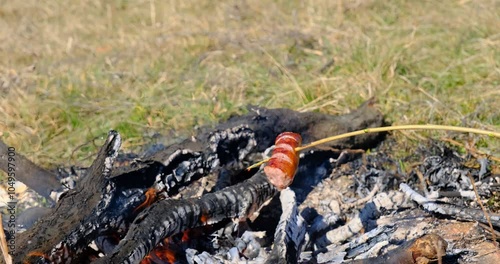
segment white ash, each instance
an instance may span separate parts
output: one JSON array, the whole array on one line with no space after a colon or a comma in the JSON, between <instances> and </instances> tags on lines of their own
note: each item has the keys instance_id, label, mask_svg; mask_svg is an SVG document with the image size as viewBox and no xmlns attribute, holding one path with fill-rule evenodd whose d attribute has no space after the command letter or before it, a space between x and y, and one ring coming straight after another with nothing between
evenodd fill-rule
<instances>
[{"instance_id":1,"label":"white ash","mask_svg":"<svg viewBox=\"0 0 500 264\"><path fill-rule=\"evenodd\" d=\"M442 150L441 155L426 157L421 166L421 171L424 171L426 179L428 179L430 183L429 187L431 191L435 191L446 188L451 188L455 190L470 190L471 186L471 182L468 175L471 171L462 165L462 160L458 154L450 150Z\"/></svg>"},{"instance_id":2,"label":"white ash","mask_svg":"<svg viewBox=\"0 0 500 264\"><path fill-rule=\"evenodd\" d=\"M401 207L407 203L404 193L392 191L393 192L388 192L380 193L374 196L371 202L367 203L359 213L355 214L355 216L344 225L340 227L327 232L325 235L316 240L316 246L319 248L323 248L330 244L338 244L350 238L360 232L364 228L372 226L376 226L376 220L381 213L381 210L395 210Z\"/></svg>"},{"instance_id":3,"label":"white ash","mask_svg":"<svg viewBox=\"0 0 500 264\"><path fill-rule=\"evenodd\" d=\"M478 174L478 177L481 182L483 176L488 172L489 160L483 157L482 158L478 158L477 161L479 162L480 166L480 170Z\"/></svg>"},{"instance_id":4,"label":"white ash","mask_svg":"<svg viewBox=\"0 0 500 264\"><path fill-rule=\"evenodd\" d=\"M365 244L370 240L384 234L390 233L394 230L392 226L380 226L370 231L360 235L355 239L349 243L345 243L341 245L335 245L333 244L326 247L326 252L317 254L317 263L324 263L337 264L344 263L344 259L347 254L347 249L352 249Z\"/></svg>"},{"instance_id":5,"label":"white ash","mask_svg":"<svg viewBox=\"0 0 500 264\"><path fill-rule=\"evenodd\" d=\"M183 155L193 154L195 152L189 149L178 149L175 151L170 155L162 162L164 166L166 166L170 165L173 161L175 159Z\"/></svg>"},{"instance_id":6,"label":"white ash","mask_svg":"<svg viewBox=\"0 0 500 264\"><path fill-rule=\"evenodd\" d=\"M234 247L229 249L227 255L228 253L228 260L234 263L240 261L240 252L237 247Z\"/></svg>"},{"instance_id":7,"label":"white ash","mask_svg":"<svg viewBox=\"0 0 500 264\"><path fill-rule=\"evenodd\" d=\"M236 240L236 247L234 247L238 250L239 254L243 255L246 259L253 259L257 257L258 256L261 249L262 238L264 238L265 234L265 232L259 232L245 231L241 237L237 239Z\"/></svg>"},{"instance_id":8,"label":"white ash","mask_svg":"<svg viewBox=\"0 0 500 264\"><path fill-rule=\"evenodd\" d=\"M449 204L437 204L436 202L426 198L415 191L405 183L401 183L400 188L406 195L423 207L427 211L449 216L458 219L472 221L478 221L483 223L487 223L489 222L486 218L483 211L479 209L475 209ZM500 227L500 214L490 214L490 220L493 226Z\"/></svg>"},{"instance_id":9,"label":"white ash","mask_svg":"<svg viewBox=\"0 0 500 264\"><path fill-rule=\"evenodd\" d=\"M435 191L427 192L429 193L425 196L429 199L433 200L444 197L450 197L457 196L462 198L466 198L470 200L474 200L476 197L475 193L474 191L470 191L458 190L459 191L447 192L439 191Z\"/></svg>"},{"instance_id":10,"label":"white ash","mask_svg":"<svg viewBox=\"0 0 500 264\"><path fill-rule=\"evenodd\" d=\"M190 264L217 264L228 263L225 261L221 258L217 256L212 255L207 252L198 253L198 251L197 250L188 248L187 250L186 248L186 255L187 263Z\"/></svg>"},{"instance_id":11,"label":"white ash","mask_svg":"<svg viewBox=\"0 0 500 264\"><path fill-rule=\"evenodd\" d=\"M336 214L332 212L333 213L327 213L324 217L323 215L319 215L313 220L313 224L309 227L308 232L309 236L314 236L318 233L322 232L329 228L335 224L340 220L340 217Z\"/></svg>"},{"instance_id":12,"label":"white ash","mask_svg":"<svg viewBox=\"0 0 500 264\"><path fill-rule=\"evenodd\" d=\"M270 259L265 263L285 263L296 262L299 257L301 246L303 244L306 230L304 220L298 212L295 194L293 190L288 187L280 192L280 199L282 207L282 213L275 232L273 250Z\"/></svg>"},{"instance_id":13,"label":"white ash","mask_svg":"<svg viewBox=\"0 0 500 264\"><path fill-rule=\"evenodd\" d=\"M191 181L192 177L196 175L202 175L205 171L204 159L202 153L193 151L189 149L178 149L162 162L165 167L170 169L164 170L156 176L155 189L168 197L168 192L173 188L179 185L184 185Z\"/></svg>"},{"instance_id":14,"label":"white ash","mask_svg":"<svg viewBox=\"0 0 500 264\"><path fill-rule=\"evenodd\" d=\"M365 252L358 255L353 259L364 259L374 257L378 257L376 256L380 255L380 251L381 251L383 247L387 246L389 243L389 241L385 240L380 242L379 242Z\"/></svg>"},{"instance_id":15,"label":"white ash","mask_svg":"<svg viewBox=\"0 0 500 264\"><path fill-rule=\"evenodd\" d=\"M113 168L113 164L117 156L122 142L120 134L115 131L110 131L107 140L109 142L113 142L113 144L110 149L107 154L106 152L106 157L104 163L103 177L109 177L112 169Z\"/></svg>"}]
</instances>

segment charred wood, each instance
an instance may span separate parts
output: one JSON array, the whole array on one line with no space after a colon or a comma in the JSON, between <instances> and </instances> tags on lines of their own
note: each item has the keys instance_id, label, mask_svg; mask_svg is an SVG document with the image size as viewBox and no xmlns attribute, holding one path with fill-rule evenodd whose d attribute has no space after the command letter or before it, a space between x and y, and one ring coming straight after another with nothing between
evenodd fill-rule
<instances>
[{"instance_id":1,"label":"charred wood","mask_svg":"<svg viewBox=\"0 0 500 264\"><path fill-rule=\"evenodd\" d=\"M76 188L67 192L55 208L42 220L37 223L29 232L21 233L17 239L18 248L13 256L15 263L22 263L25 259L27 253L34 252L45 254L51 251L53 247L58 248L57 245L64 241L65 237L79 227L80 225L88 215L95 214L95 207L100 201L103 188L106 183L106 179L110 174L114 159L118 153L118 150L121 144L121 139L119 135L116 131L110 131L106 141L100 150L96 159L89 169L86 177L80 182Z\"/></svg>"},{"instance_id":2,"label":"charred wood","mask_svg":"<svg viewBox=\"0 0 500 264\"><path fill-rule=\"evenodd\" d=\"M426 210L430 212L437 213L446 216L461 220L472 221L477 221L486 224L488 223L486 216L482 210L469 208L442 203L439 203L426 198L415 191L405 183L401 183L400 187L403 192L414 201L420 205ZM500 215L496 214L490 214L490 220L493 226L500 228Z\"/></svg>"},{"instance_id":3,"label":"charred wood","mask_svg":"<svg viewBox=\"0 0 500 264\"><path fill-rule=\"evenodd\" d=\"M113 253L96 261L95 263L139 263L153 248L156 245L165 238L180 232L186 229L216 223L227 218L245 218L253 212L260 208L262 204L274 195L277 191L267 180L263 174L259 173L247 181L214 193L207 194L198 199L176 200L164 200L154 204L139 215L134 221L128 233L125 237L115 249Z\"/></svg>"},{"instance_id":4,"label":"charred wood","mask_svg":"<svg viewBox=\"0 0 500 264\"><path fill-rule=\"evenodd\" d=\"M274 236L274 246L270 256L266 262L270 264L275 263L283 264L290 263L297 263L299 258L301 245L304 241L304 237L306 231L304 219L299 215L294 192L289 188L280 191L280 199L283 211Z\"/></svg>"}]
</instances>

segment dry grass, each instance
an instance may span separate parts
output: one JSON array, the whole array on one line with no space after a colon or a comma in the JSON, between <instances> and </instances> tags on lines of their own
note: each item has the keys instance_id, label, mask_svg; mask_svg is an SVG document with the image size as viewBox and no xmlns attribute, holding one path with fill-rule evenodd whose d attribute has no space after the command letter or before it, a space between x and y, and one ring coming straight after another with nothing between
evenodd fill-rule
<instances>
[{"instance_id":1,"label":"dry grass","mask_svg":"<svg viewBox=\"0 0 500 264\"><path fill-rule=\"evenodd\" d=\"M277 1L103 1L45 1L28 0L24 1L1 1L0 13L0 132L3 140L38 163L49 167L58 164L90 164L83 158L95 152L94 144L87 144L72 155L74 149L113 128L122 133L125 149L131 150L142 144L156 140L153 134L162 133L166 143L190 136L195 126L211 124L234 113L243 113L247 104L317 111L336 114L344 113L370 97L377 95L381 109L394 124L415 124L430 123L500 130L500 2L492 0L463 1L378 1L372 0ZM479 140L481 150L499 155L500 142L488 138ZM402 153L419 143L415 134L398 135ZM443 131L422 134L435 137L444 136ZM456 137L460 142L468 138L462 135ZM325 67L333 59L333 65Z\"/></svg>"}]
</instances>

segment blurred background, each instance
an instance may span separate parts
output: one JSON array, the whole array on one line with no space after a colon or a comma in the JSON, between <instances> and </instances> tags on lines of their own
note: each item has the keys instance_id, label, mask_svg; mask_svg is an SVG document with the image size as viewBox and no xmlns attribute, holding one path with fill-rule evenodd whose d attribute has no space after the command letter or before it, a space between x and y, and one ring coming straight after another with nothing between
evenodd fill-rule
<instances>
[{"instance_id":1,"label":"blurred background","mask_svg":"<svg viewBox=\"0 0 500 264\"><path fill-rule=\"evenodd\" d=\"M246 113L246 105L257 105L270 108L285 107L300 111L315 111L333 114L344 114L374 95L378 100L378 106L392 124L423 124L428 123L465 126L500 131L500 1L490 0L467 1L341 0L293 1L207 1L203 0L161 1L150 0L22 1L0 0L0 138L36 163L48 168L58 165L89 165L108 130L117 129L124 139L124 151L138 151L141 146L158 142L168 144L196 134L196 127L212 125L234 114ZM497 139L439 132L420 132L394 133L397 143L395 156L408 154L427 137L437 139L450 138L463 143L471 141L481 150L498 156L500 144Z\"/></svg>"}]
</instances>

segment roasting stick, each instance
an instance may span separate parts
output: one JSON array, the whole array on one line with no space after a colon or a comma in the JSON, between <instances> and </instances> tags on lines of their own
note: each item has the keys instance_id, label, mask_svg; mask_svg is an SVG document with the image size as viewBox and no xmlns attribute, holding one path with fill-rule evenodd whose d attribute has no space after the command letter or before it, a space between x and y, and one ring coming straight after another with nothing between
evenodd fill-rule
<instances>
[{"instance_id":1,"label":"roasting stick","mask_svg":"<svg viewBox=\"0 0 500 264\"><path fill-rule=\"evenodd\" d=\"M390 126L383 127L369 128L364 129L346 133L339 135L329 137L315 141L303 146L296 147L295 150L297 152L330 142L341 139L364 134L402 130L442 130L458 132L479 134L488 136L493 137L500 138L500 132L490 131L465 127L454 126L436 125L428 124L426 125L412 125ZM269 161L272 158L268 158L263 160L248 167L247 170L250 170L259 166Z\"/></svg>"},{"instance_id":2,"label":"roasting stick","mask_svg":"<svg viewBox=\"0 0 500 264\"><path fill-rule=\"evenodd\" d=\"M336 140L364 134L400 130L441 130L480 134L500 138L500 133L478 129L464 127L435 125L403 125L401 126L393 126L370 128L364 129L329 137L316 141L304 146L300 146L302 140L300 135L292 132L285 132L278 135L276 139L275 146L271 157L248 167L248 170L257 167L266 162L269 163L264 167L264 171L270 183L274 185L278 190L283 192L293 181L296 172L298 167L299 159L298 153L303 150ZM279 259L284 259L279 257L288 250L293 250L292 247L286 247L275 250L273 255ZM481 207L493 233L492 223L488 213ZM280 230L277 230L277 237L291 234L281 234ZM282 216L283 218L287 217L284 212ZM330 237L328 240L333 241ZM476 192L477 199L479 199Z\"/></svg>"}]
</instances>

